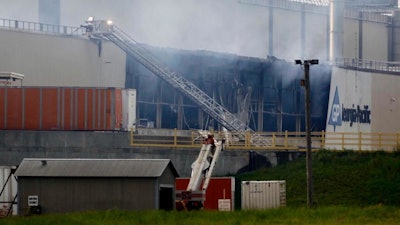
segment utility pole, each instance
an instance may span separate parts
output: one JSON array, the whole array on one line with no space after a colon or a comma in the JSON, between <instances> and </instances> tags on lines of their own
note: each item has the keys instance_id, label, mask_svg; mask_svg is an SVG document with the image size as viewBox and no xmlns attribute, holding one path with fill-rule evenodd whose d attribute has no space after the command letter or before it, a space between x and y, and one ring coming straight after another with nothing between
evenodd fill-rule
<instances>
[{"instance_id":1,"label":"utility pole","mask_svg":"<svg viewBox=\"0 0 400 225\"><path fill-rule=\"evenodd\" d=\"M304 80L302 80L302 84L305 88L305 104L306 138L306 143L307 147L306 152L306 164L307 184L307 205L310 209L313 205L313 183L312 172L311 137L311 114L310 107L311 103L310 92L310 82L309 75L310 65L315 64L319 64L317 59L312 60L304 60L304 63L300 60L295 60L295 65L304 65Z\"/></svg>"}]
</instances>

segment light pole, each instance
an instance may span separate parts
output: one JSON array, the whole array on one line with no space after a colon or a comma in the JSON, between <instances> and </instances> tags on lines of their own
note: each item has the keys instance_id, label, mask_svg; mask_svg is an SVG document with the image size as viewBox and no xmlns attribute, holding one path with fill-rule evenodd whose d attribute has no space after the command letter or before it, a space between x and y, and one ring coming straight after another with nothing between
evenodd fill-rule
<instances>
[{"instance_id":1,"label":"light pole","mask_svg":"<svg viewBox=\"0 0 400 225\"><path fill-rule=\"evenodd\" d=\"M307 184L307 206L312 208L313 204L313 181L312 174L311 141L311 122L310 103L311 105L310 96L310 88L309 75L310 65L317 64L319 63L318 59L313 59L311 60L304 60L304 63L300 60L295 60L295 65L304 65L304 79L301 84L305 87L305 105L306 139L306 143L307 147L306 152L306 164Z\"/></svg>"}]
</instances>

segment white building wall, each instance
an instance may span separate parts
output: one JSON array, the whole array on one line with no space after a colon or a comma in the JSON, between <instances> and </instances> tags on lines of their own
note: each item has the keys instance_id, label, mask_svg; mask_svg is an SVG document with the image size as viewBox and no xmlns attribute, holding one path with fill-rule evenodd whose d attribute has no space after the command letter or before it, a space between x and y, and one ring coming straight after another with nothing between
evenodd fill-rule
<instances>
[{"instance_id":1,"label":"white building wall","mask_svg":"<svg viewBox=\"0 0 400 225\"><path fill-rule=\"evenodd\" d=\"M389 30L388 24L373 22L363 22L363 45L362 49L363 53L363 59L381 61L389 61L388 56L389 56L388 51Z\"/></svg>"},{"instance_id":2,"label":"white building wall","mask_svg":"<svg viewBox=\"0 0 400 225\"><path fill-rule=\"evenodd\" d=\"M0 30L0 71L6 71L19 73L25 75L23 82L24 86L71 86L94 87L125 87L126 54L112 43L103 42L100 53L97 44L86 38L81 38L53 35L4 30Z\"/></svg>"},{"instance_id":3,"label":"white building wall","mask_svg":"<svg viewBox=\"0 0 400 225\"><path fill-rule=\"evenodd\" d=\"M360 31L359 24L359 20L351 18L345 18L344 23L343 46L343 58L360 58L368 60L383 61L388 61L389 33L390 35L388 24L382 22L366 21L362 21L362 27ZM360 41L362 42L362 56L359 55Z\"/></svg>"},{"instance_id":4,"label":"white building wall","mask_svg":"<svg viewBox=\"0 0 400 225\"><path fill-rule=\"evenodd\" d=\"M371 88L371 97L372 105L374 112L373 117L373 121L371 124L371 128L372 132L380 132L399 133L400 131L400 75L379 74L375 74L372 78L371 83L373 84Z\"/></svg>"},{"instance_id":5,"label":"white building wall","mask_svg":"<svg viewBox=\"0 0 400 225\"><path fill-rule=\"evenodd\" d=\"M371 121L372 123L373 111L371 101L371 84L372 74L370 73L344 69L333 67L331 80L330 97L328 107L327 125L326 132L372 132L371 123L364 121L359 122L353 120L359 120L359 118L348 118L349 115L342 110L357 110L358 106L363 111L367 106L371 113ZM338 99L334 100L336 91ZM335 107L339 107L339 111L335 111ZM336 114L332 113L333 110Z\"/></svg>"},{"instance_id":6,"label":"white building wall","mask_svg":"<svg viewBox=\"0 0 400 225\"><path fill-rule=\"evenodd\" d=\"M346 18L343 27L343 52L342 56L345 58L358 58L358 43L359 39L358 28L358 20L354 19Z\"/></svg>"},{"instance_id":7,"label":"white building wall","mask_svg":"<svg viewBox=\"0 0 400 225\"><path fill-rule=\"evenodd\" d=\"M328 144L326 148L335 149L358 149L362 145L362 150L368 150L385 149L392 150L395 143L391 143L387 146L380 145L384 140L377 140L380 134L386 134L395 133L400 131L400 119L399 115L400 109L400 92L398 91L400 87L400 75L394 75L370 72L365 72L334 67L333 66L332 73L327 119L326 132L326 142L331 143L341 143L342 132L348 132L345 138L347 143L344 147L340 144ZM365 135L361 144L359 139L363 132ZM353 141L348 139L353 137Z\"/></svg>"}]
</instances>

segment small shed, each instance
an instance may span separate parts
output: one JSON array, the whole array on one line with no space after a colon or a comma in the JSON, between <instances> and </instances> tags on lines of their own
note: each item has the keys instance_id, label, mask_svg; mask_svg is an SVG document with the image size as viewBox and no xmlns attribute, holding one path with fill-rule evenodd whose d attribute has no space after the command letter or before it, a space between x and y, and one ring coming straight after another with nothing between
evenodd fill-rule
<instances>
[{"instance_id":1,"label":"small shed","mask_svg":"<svg viewBox=\"0 0 400 225\"><path fill-rule=\"evenodd\" d=\"M18 215L24 215L34 213L60 213L91 210L119 209L124 210L155 210L159 209L170 210L175 208L175 179L178 175L170 159L46 159L24 159L18 168L15 174L18 178Z\"/></svg>"}]
</instances>

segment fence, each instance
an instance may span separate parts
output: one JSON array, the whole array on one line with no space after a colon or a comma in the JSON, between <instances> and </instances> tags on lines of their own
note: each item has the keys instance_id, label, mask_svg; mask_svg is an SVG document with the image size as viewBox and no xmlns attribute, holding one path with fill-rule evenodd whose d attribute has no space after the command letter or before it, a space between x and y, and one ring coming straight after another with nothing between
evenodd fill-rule
<instances>
[{"instance_id":1,"label":"fence","mask_svg":"<svg viewBox=\"0 0 400 225\"><path fill-rule=\"evenodd\" d=\"M32 32L43 33L60 35L81 36L84 34L84 30L82 28L78 27L73 27L57 25L41 23L30 22L26 21L15 20L5 19L0 18L0 29L16 30L20 30Z\"/></svg>"},{"instance_id":2,"label":"fence","mask_svg":"<svg viewBox=\"0 0 400 225\"><path fill-rule=\"evenodd\" d=\"M335 150L373 150L396 151L400 150L400 133L370 133L332 132L311 132L312 150L326 149ZM285 151L289 150L298 151L306 151L306 132L259 132L255 135L249 132L242 133L228 132L211 132L217 140L225 139L225 149L230 150L264 150ZM144 128L131 131L130 146L164 147L197 148L201 146L203 138L198 131L192 130L186 130L152 129ZM262 138L267 140L270 144L266 146L256 145L257 141L253 142L252 137Z\"/></svg>"},{"instance_id":3,"label":"fence","mask_svg":"<svg viewBox=\"0 0 400 225\"><path fill-rule=\"evenodd\" d=\"M400 63L398 62L377 61L365 60L361 59L343 58L337 58L335 61L335 66L353 69L371 70L372 71L385 72L400 73Z\"/></svg>"}]
</instances>

